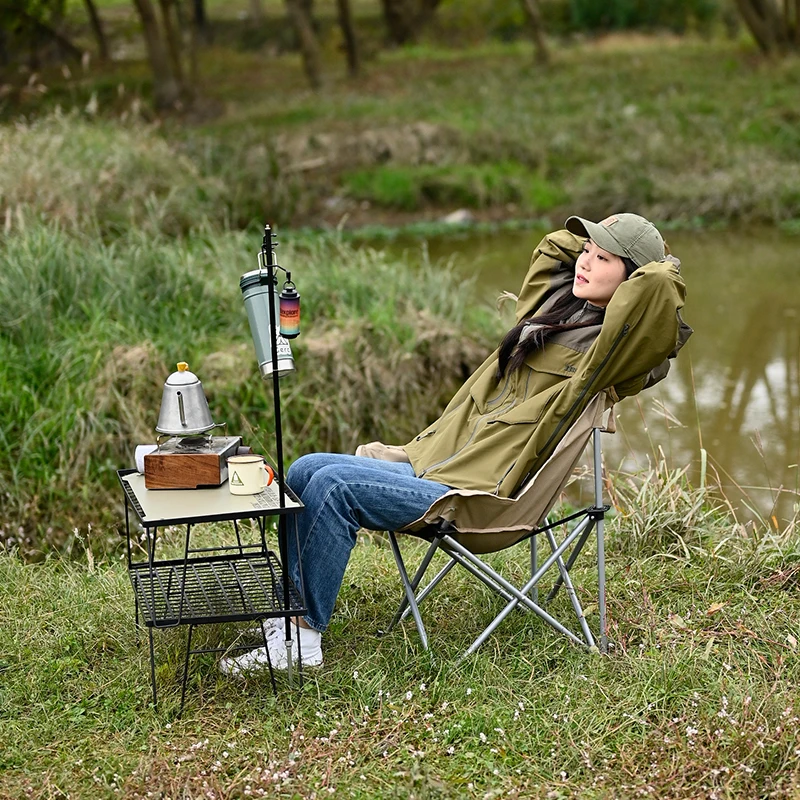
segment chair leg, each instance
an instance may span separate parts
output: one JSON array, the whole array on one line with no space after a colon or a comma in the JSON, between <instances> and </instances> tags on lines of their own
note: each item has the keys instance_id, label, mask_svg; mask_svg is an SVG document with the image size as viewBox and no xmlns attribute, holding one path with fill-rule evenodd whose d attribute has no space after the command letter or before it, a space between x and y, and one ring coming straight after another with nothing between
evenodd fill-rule
<instances>
[{"instance_id":1,"label":"chair leg","mask_svg":"<svg viewBox=\"0 0 800 800\"><path fill-rule=\"evenodd\" d=\"M598 600L600 631L600 651L604 654L608 652L606 593L605 553L604 544L604 520L602 514L597 520L598 584ZM595 501L595 507L600 508L603 503L602 468L602 459L600 435L600 429L594 429L593 434L593 462Z\"/></svg>"},{"instance_id":2,"label":"chair leg","mask_svg":"<svg viewBox=\"0 0 800 800\"><path fill-rule=\"evenodd\" d=\"M566 563L566 568L567 572L571 569L587 541L591 533L591 527L588 527L573 549ZM549 602L555 597L563 583L563 579L560 574L553 587L545 599Z\"/></svg>"},{"instance_id":3,"label":"chair leg","mask_svg":"<svg viewBox=\"0 0 800 800\"><path fill-rule=\"evenodd\" d=\"M437 537L430 545L412 580L409 582L415 593L438 547L439 540ZM404 619L409 614L409 605L408 598L404 596L392 621L384 633L389 633L401 619ZM417 599L418 604L423 598L431 589L426 589ZM438 575L433 579L437 583L446 573ZM394 538L394 532L389 535ZM435 584L434 585L432 581L431 590Z\"/></svg>"},{"instance_id":4,"label":"chair leg","mask_svg":"<svg viewBox=\"0 0 800 800\"><path fill-rule=\"evenodd\" d=\"M600 518L597 522L598 575L598 601L600 633L600 652L607 655L609 642L607 632L606 586L605 558L604 545L604 520Z\"/></svg>"},{"instance_id":5,"label":"chair leg","mask_svg":"<svg viewBox=\"0 0 800 800\"><path fill-rule=\"evenodd\" d=\"M586 618L572 583L568 570L565 565L562 558L559 556L556 561L560 574L569 596L572 605L587 644L590 649L595 647L595 641L587 623ZM558 546L551 530L547 530L546 533L552 550L555 551ZM591 530L591 526L586 530Z\"/></svg>"},{"instance_id":6,"label":"chair leg","mask_svg":"<svg viewBox=\"0 0 800 800\"><path fill-rule=\"evenodd\" d=\"M535 574L538 568L538 536L534 535L530 537L530 554L531 576ZM530 596L534 603L538 603L539 599L539 594L538 583L532 588Z\"/></svg>"},{"instance_id":7,"label":"chair leg","mask_svg":"<svg viewBox=\"0 0 800 800\"><path fill-rule=\"evenodd\" d=\"M470 562L456 553L448 553L452 558L475 577L482 582L488 587L499 594L507 601L511 601L514 597L506 591L503 587L470 563Z\"/></svg>"},{"instance_id":8,"label":"chair leg","mask_svg":"<svg viewBox=\"0 0 800 800\"><path fill-rule=\"evenodd\" d=\"M415 596L415 591L411 584L400 552L395 533L390 531L389 536L392 549L398 569L400 573L408 603L418 631L422 644L424 650L428 651L428 644L426 632L420 615Z\"/></svg>"},{"instance_id":9,"label":"chair leg","mask_svg":"<svg viewBox=\"0 0 800 800\"><path fill-rule=\"evenodd\" d=\"M418 605L422 602L458 562L452 556L450 559L440 571L425 587L416 597ZM410 612L410 608L404 599L405 609L400 616L400 621L404 621L408 616ZM394 624L394 620L389 629L390 631Z\"/></svg>"},{"instance_id":10,"label":"chair leg","mask_svg":"<svg viewBox=\"0 0 800 800\"><path fill-rule=\"evenodd\" d=\"M558 631L579 645L586 646L583 641L530 599L527 594L552 565L582 532L582 525L578 525L568 536L548 558L522 590L516 588L500 575L449 536L444 536L443 541L448 549L456 552L494 580L511 595L512 599L468 649L464 656L474 653L515 607L521 603L539 616Z\"/></svg>"}]
</instances>

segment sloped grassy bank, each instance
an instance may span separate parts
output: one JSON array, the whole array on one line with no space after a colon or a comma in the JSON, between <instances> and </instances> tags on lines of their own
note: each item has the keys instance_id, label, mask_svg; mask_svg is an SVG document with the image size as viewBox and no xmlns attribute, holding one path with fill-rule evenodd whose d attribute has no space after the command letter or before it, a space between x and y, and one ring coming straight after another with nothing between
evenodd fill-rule
<instances>
[{"instance_id":1,"label":"sloped grassy bank","mask_svg":"<svg viewBox=\"0 0 800 800\"><path fill-rule=\"evenodd\" d=\"M129 230L107 245L97 236L67 233L56 226L30 221L22 232L13 232L3 244L4 266L0 274L0 490L3 501L3 538L30 553L62 543L74 527L106 528L120 512L114 469L132 464L134 445L153 441L163 383L177 361L186 360L203 381L215 420L228 421L228 430L265 453L273 452L271 389L260 380L238 282L241 274L255 267L261 234L201 231L184 240ZM498 312L475 305L468 287L445 266L428 263L421 250L417 264L394 262L380 252L349 247L338 240L317 238L282 246L279 261L292 270L303 301L303 333L294 346L297 374L282 380L287 460L314 449L347 451L372 438L403 442L423 427L485 355L500 330Z\"/></svg>"},{"instance_id":2,"label":"sloped grassy bank","mask_svg":"<svg viewBox=\"0 0 800 800\"><path fill-rule=\"evenodd\" d=\"M741 42L653 36L590 40L556 47L551 68L533 68L528 47L519 43L458 49L435 47L401 49L370 63L361 82L348 81L332 67L324 93L303 92L298 60L285 54L265 61L259 52L231 53L221 46L202 51L205 91L227 111L202 123L181 120L142 123L132 109L142 107L141 78L117 64L113 81L98 72L67 79L55 74L33 121L4 126L0 132L0 216L29 205L73 226L102 203L101 230L112 233L130 224L175 232L193 228L203 216L235 228L265 219L294 226L433 218L466 206L487 217L561 217L565 211L601 216L624 207L672 224L786 223L800 219L800 145L795 88L800 80L800 61L763 62ZM124 88L125 111L102 93L117 82ZM72 112L46 114L56 96Z\"/></svg>"}]
</instances>

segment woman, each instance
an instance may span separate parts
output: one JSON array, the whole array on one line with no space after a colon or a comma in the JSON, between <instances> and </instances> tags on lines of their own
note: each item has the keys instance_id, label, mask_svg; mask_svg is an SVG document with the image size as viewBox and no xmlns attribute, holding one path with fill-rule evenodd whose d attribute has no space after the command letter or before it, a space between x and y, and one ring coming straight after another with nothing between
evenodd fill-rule
<instances>
[{"instance_id":1,"label":"woman","mask_svg":"<svg viewBox=\"0 0 800 800\"><path fill-rule=\"evenodd\" d=\"M327 628L358 529L397 530L421 517L431 504L452 487L489 491L507 497L550 455L564 432L598 391L609 390L618 398L631 395L667 376L668 363L692 332L680 319L685 293L678 260L665 254L665 242L653 224L636 214L616 214L597 224L574 216L567 220L566 229L547 235L535 250L516 305L516 323L497 349L467 381L436 421L402 448L374 444L359 448L358 455L312 454L298 459L288 472L287 483L306 505L298 517L300 551L290 535L289 569L295 584L300 585L299 564L301 560L308 614L298 622L301 650L305 666L322 664L321 634ZM219 665L229 675L266 667L267 655L263 646L238 657L224 658ZM264 624L272 667L287 667L282 621L272 619Z\"/></svg>"}]
</instances>

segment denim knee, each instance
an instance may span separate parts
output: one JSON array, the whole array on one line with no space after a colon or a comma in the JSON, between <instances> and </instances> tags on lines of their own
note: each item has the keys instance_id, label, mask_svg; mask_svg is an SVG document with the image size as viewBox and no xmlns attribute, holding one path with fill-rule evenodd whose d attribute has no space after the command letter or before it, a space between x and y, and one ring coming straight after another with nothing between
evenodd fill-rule
<instances>
[{"instance_id":1,"label":"denim knee","mask_svg":"<svg viewBox=\"0 0 800 800\"><path fill-rule=\"evenodd\" d=\"M339 465L329 463L323 466L319 466L312 471L305 483L304 490L308 490L310 497L315 497L320 501L324 501L333 489L347 484L347 480L343 478L343 472L347 471Z\"/></svg>"},{"instance_id":2,"label":"denim knee","mask_svg":"<svg viewBox=\"0 0 800 800\"><path fill-rule=\"evenodd\" d=\"M302 456L291 465L286 476L286 481L290 488L300 497L308 483L320 466L317 456L321 454L312 453Z\"/></svg>"}]
</instances>

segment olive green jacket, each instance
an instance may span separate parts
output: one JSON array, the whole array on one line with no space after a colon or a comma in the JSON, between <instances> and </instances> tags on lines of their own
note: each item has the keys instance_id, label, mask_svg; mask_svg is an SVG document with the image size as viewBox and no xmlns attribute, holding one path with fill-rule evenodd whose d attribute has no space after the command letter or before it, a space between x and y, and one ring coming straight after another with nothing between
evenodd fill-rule
<instances>
[{"instance_id":1,"label":"olive green jacket","mask_svg":"<svg viewBox=\"0 0 800 800\"><path fill-rule=\"evenodd\" d=\"M496 376L498 352L492 353L455 395L439 418L403 448L417 475L450 486L491 492L507 498L553 451L560 438L597 393L606 389L614 399L635 394L668 374L668 357L673 357L691 333L678 314L684 303L685 286L675 262L667 260L640 267L617 289L605 310L586 304L584 321L597 321L592 325L556 335L544 348L529 355L523 367L498 383ZM561 294L571 291L576 260L585 240L563 230L547 235L535 250L516 305L516 323L552 304Z\"/></svg>"}]
</instances>

